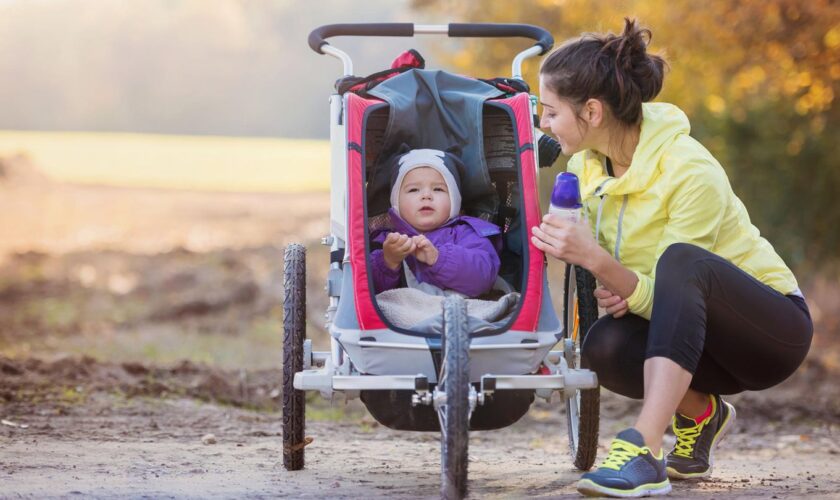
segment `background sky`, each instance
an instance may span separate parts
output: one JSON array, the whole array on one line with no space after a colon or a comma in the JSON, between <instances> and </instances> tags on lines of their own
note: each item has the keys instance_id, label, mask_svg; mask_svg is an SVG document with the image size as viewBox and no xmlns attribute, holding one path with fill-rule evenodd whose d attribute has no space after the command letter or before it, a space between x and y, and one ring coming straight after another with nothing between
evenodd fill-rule
<instances>
[{"instance_id":1,"label":"background sky","mask_svg":"<svg viewBox=\"0 0 840 500\"><path fill-rule=\"evenodd\" d=\"M408 0L367 0L361 3L338 0L0 0L0 129L144 132L148 133L313 138L327 138L328 97L342 68L337 59L314 53L307 45L308 32L319 25L343 22L424 22L420 15L411 11ZM353 55L356 74L367 74L384 68L405 48L418 48L432 65L431 38L354 38L332 38L332 43Z\"/></svg>"}]
</instances>

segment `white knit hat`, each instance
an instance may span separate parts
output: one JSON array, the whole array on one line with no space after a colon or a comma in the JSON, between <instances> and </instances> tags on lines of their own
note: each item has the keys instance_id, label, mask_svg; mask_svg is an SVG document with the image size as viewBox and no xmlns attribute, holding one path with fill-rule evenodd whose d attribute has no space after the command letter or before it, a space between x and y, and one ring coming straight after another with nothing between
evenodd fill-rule
<instances>
[{"instance_id":1,"label":"white knit hat","mask_svg":"<svg viewBox=\"0 0 840 500\"><path fill-rule=\"evenodd\" d=\"M400 156L398 161L399 169L391 189L390 202L393 209L399 216L399 191L404 178L407 173L415 168L426 167L433 168L441 174L447 185L451 202L449 220L459 215L461 206L461 196L459 185L460 176L456 179L446 162L447 154L442 151L433 149L414 149ZM453 164L452 169L457 168Z\"/></svg>"}]
</instances>

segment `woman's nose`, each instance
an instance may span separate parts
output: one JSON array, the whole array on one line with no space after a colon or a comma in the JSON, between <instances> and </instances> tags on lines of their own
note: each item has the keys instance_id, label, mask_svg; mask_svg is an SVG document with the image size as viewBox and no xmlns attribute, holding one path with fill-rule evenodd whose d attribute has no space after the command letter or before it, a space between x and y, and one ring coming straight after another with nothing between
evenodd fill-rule
<instances>
[{"instance_id":1,"label":"woman's nose","mask_svg":"<svg viewBox=\"0 0 840 500\"><path fill-rule=\"evenodd\" d=\"M550 127L549 122L544 113L540 118L540 122L539 126L540 128L545 130L549 130Z\"/></svg>"}]
</instances>

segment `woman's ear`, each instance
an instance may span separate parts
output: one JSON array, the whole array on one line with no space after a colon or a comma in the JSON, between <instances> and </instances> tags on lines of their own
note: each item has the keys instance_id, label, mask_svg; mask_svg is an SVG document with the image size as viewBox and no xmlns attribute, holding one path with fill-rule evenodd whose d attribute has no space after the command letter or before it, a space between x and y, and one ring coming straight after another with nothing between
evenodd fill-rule
<instances>
[{"instance_id":1,"label":"woman's ear","mask_svg":"<svg viewBox=\"0 0 840 500\"><path fill-rule=\"evenodd\" d=\"M600 126L604 123L604 103L598 99L590 98L584 104L582 114L583 119L591 126L596 128Z\"/></svg>"}]
</instances>

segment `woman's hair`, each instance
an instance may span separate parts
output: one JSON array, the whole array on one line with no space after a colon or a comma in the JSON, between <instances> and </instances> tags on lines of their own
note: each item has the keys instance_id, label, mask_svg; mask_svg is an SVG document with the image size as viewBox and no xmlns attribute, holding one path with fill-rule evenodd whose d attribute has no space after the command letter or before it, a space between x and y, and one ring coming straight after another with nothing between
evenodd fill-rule
<instances>
[{"instance_id":1,"label":"woman's hair","mask_svg":"<svg viewBox=\"0 0 840 500\"><path fill-rule=\"evenodd\" d=\"M633 125L639 123L642 117L641 103L654 99L662 88L666 61L658 55L648 54L646 48L652 37L651 30L639 28L634 19L625 18L625 26L622 35L588 33L567 42L552 52L542 63L540 73L549 89L578 108L590 98L600 99L608 105L614 117L624 125Z\"/></svg>"}]
</instances>

